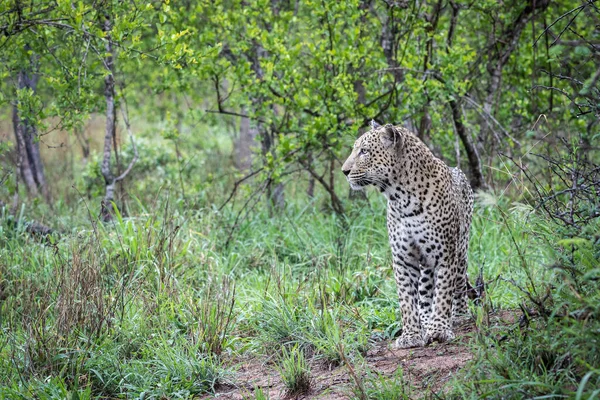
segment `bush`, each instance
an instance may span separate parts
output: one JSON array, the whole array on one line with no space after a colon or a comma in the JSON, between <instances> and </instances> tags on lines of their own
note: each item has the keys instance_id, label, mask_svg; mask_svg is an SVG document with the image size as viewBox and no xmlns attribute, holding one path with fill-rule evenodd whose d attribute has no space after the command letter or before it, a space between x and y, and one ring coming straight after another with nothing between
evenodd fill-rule
<instances>
[{"instance_id":1,"label":"bush","mask_svg":"<svg viewBox=\"0 0 600 400\"><path fill-rule=\"evenodd\" d=\"M600 171L592 161L598 156L581 146L563 141L565 148L554 155L539 156L552 172L548 182L542 182L527 170L522 170L536 196L522 226L535 237L535 246L523 247L513 241L520 259L520 272L525 273L526 279L503 279L521 294L521 315L518 322L502 331L484 330L484 334L478 335L474 348L476 356L472 364L456 383L456 395L473 398L488 397L516 398L557 397L593 398L599 395L600 379L600 336L600 284L600 241L597 233L600 229L600 214L597 201L600 190ZM529 253L541 249L548 257L540 263ZM531 274L539 269L543 273Z\"/></svg>"}]
</instances>

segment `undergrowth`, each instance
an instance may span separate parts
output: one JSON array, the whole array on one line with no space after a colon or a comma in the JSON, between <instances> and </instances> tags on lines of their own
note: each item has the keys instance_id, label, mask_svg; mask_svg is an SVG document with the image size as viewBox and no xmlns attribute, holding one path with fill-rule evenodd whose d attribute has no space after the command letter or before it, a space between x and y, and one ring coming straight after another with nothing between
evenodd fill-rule
<instances>
[{"instance_id":1,"label":"undergrowth","mask_svg":"<svg viewBox=\"0 0 600 400\"><path fill-rule=\"evenodd\" d=\"M562 141L564 148L537 156L543 166L552 172L544 183L529 169L515 162L535 195L529 202L532 206L528 207L521 205L517 207L523 214L521 232L511 225L512 216L498 206L504 227L509 233L517 254L516 271L499 278L509 285L519 300L520 316L514 326L492 329L484 324L473 345L474 359L455 382L453 396L467 398L564 398L591 399L600 397L600 288L600 221L599 216L600 170L594 160L598 153L584 151L579 140ZM519 241L522 231L535 239L535 244ZM545 254L540 260L536 254Z\"/></svg>"},{"instance_id":2,"label":"undergrowth","mask_svg":"<svg viewBox=\"0 0 600 400\"><path fill-rule=\"evenodd\" d=\"M106 225L98 223L82 200L69 216L43 221L60 228L60 233L46 238L32 236L4 207L0 229L0 398L191 398L214 392L221 385L236 383L235 359L257 357L280 372L290 395L305 393L311 386L309 365L347 369L356 375L349 391L358 398L413 398L428 395L417 391L402 371L389 378L364 368L364 356L375 340L391 340L402 332L385 225L385 201L376 193L370 193L366 201L347 202L348 216L340 218L323 207L322 193L309 202L289 201L285 209L273 215L265 206L239 219L235 208L218 209L210 203L184 201L164 187L150 200L133 198L125 212ZM472 345L473 361L435 397L462 398L530 398L548 395L581 398L597 396L600 385L598 260L600 256L597 222L591 221L576 232L549 218L535 206L511 201L505 196L489 193L478 195L471 236L469 271L472 281L481 273L487 287L481 307L471 307L478 324ZM499 327L487 324L489 313L510 309L517 319L513 325ZM18 221L37 218L25 205L20 211ZM55 215L68 215L66 203L61 203ZM256 389L255 398L266 398L268 394Z\"/></svg>"}]
</instances>

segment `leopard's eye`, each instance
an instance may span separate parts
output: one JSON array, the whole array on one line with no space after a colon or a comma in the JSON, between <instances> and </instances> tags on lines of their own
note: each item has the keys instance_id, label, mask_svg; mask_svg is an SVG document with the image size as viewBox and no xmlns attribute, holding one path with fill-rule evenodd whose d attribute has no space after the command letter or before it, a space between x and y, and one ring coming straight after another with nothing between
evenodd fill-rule
<instances>
[{"instance_id":1,"label":"leopard's eye","mask_svg":"<svg viewBox=\"0 0 600 400\"><path fill-rule=\"evenodd\" d=\"M359 157L360 155L364 155L368 154L368 151L364 149L360 149L359 153Z\"/></svg>"}]
</instances>

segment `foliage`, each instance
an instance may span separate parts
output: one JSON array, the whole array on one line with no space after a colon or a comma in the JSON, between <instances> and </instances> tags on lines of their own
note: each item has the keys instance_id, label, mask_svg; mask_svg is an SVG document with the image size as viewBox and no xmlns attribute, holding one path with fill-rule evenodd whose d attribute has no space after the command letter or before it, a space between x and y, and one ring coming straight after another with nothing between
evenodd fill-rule
<instances>
[{"instance_id":1,"label":"foliage","mask_svg":"<svg viewBox=\"0 0 600 400\"><path fill-rule=\"evenodd\" d=\"M596 75L592 60L598 49L584 38L592 38L596 7L589 2L573 9L570 2L539 2L537 10L524 3L509 4L449 2L414 4L356 0L342 4L314 1L284 2L224 0L216 2L151 2L139 7L126 2L79 3L76 8L59 1L46 8L37 0L23 8L19 2L5 2L0 10L6 39L0 57L3 61L1 94L5 104L16 104L45 134L57 128L80 132L91 113L103 111L104 44L108 39L116 50L118 102L125 101L151 121L163 124L163 136L174 143L178 154L184 125L229 123L230 119L245 114L257 128L261 144L261 179L271 185L302 169L329 193L333 210L342 211L334 180L321 178L330 173L351 139L372 118L387 122L407 122L440 155L461 165L461 152L455 141L458 121L448 119L448 104L458 104L465 112L468 135L459 138L466 147L474 138L489 145L474 144L492 166L497 151L513 153L531 136L540 112L552 113L552 125L567 118L575 106L579 111L575 125L587 130L588 142L593 136ZM17 88L15 73L33 58L41 82L37 92ZM512 70L497 88L494 69ZM106 17L112 22L110 38L102 27ZM561 71L577 70L578 75L566 80ZM534 52L525 41L528 36L536 37ZM556 29L561 34L550 44L548 36ZM558 102L557 95L564 94L571 103ZM555 22L541 30L541 20ZM534 99L529 93L530 88L540 95Z\"/></svg>"},{"instance_id":2,"label":"foliage","mask_svg":"<svg viewBox=\"0 0 600 400\"><path fill-rule=\"evenodd\" d=\"M236 361L256 357L269 366L277 365L291 396L308 391L316 365L353 371L353 394L359 398L411 398L421 395L401 369L390 378L363 367L363 358L375 339L391 341L401 332L385 224L385 200L370 191L361 201L347 201L345 180L337 170L353 140L370 119L409 126L442 160L476 174L468 148L478 153L489 191L478 192L471 236L469 271L471 278L482 273L487 291L480 307L471 308L478 326L472 342L473 361L438 394L422 393L446 398L598 397L600 362L598 357L600 252L598 200L600 160L596 146L599 120L598 7L593 1L451 1L421 2L368 0L332 1L147 1L1 1L0 7L0 131L9 133L12 111L38 129L32 140L39 143L54 201L26 198L18 168L18 144L3 134L0 143L0 398L193 398L210 394L237 378ZM114 49L119 134L113 144L113 164L119 172L135 158L134 147L119 136L130 126L139 159L118 190L114 220L101 224L96 207L105 184L100 153L104 126L107 43ZM242 119L255 131L253 166L240 171L231 153L240 140ZM488 321L497 310L511 310L515 323L496 327ZM286 204L263 206L278 185L285 188ZM37 223L53 226L55 234L31 234ZM25 87L18 82L24 72L37 79L37 87ZM255 398L269 397L257 387Z\"/></svg>"},{"instance_id":3,"label":"foliage","mask_svg":"<svg viewBox=\"0 0 600 400\"><path fill-rule=\"evenodd\" d=\"M208 209L199 214L164 200L156 206L163 212L148 214L141 208L131 210L136 217L117 218L114 225L91 227L81 215L77 248L69 238L57 241L53 248L38 242L22 230L3 240L2 251L2 287L9 292L0 309L6 329L2 331L2 373L7 397L30 391L40 394L56 390L88 392L93 396L126 397L146 392L161 396L190 396L212 390L235 373L222 369L220 357L259 353L276 360L295 351L310 360L360 365L361 356L368 347L367 337L392 338L398 331L395 288L387 267L389 257L383 227L384 202L375 192L369 198L372 208L362 210L362 218L350 222L345 245L341 250L331 238L338 235L334 215L320 211L317 203L307 209L301 204L272 219L266 211L255 215L228 251L217 250L215 245L227 227ZM565 386L563 393L575 393L581 383L584 394L594 389L596 374L582 380L597 364L592 336L596 319L598 301L596 288L573 280L569 271L544 268L564 251L552 244L553 230L546 230L546 219L531 214L524 226L525 214L509 213L511 205L503 198L479 199L473 230L471 276L482 266L489 282L485 299L496 307L517 307L523 291L508 280L530 289L515 244L525 250L530 272L540 294L546 293L542 284L565 282L557 287L552 310L564 310L543 318L531 311L531 326L507 332L508 338L496 343L503 333L494 331L475 342L476 361L456 390L479 395L525 380L533 379L530 370L537 367L532 393L544 393ZM99 293L101 297L86 296L88 303L71 299L97 316L97 300L104 304L106 319L99 332L92 326L96 319L86 320L86 309L68 308L73 313L60 318L65 289L74 294ZM409 393L404 379L381 381L374 375L364 381L364 390L375 397L389 393ZM383 274L369 295L354 296L355 288L363 286L364 260L369 260L367 266ZM90 267L103 271L101 281L77 276ZM585 266L588 248L583 243L573 259ZM37 343L56 344L42 349L51 353L31 353ZM48 337L33 342L26 333L38 331ZM593 278L597 272L591 263L586 276ZM60 340L60 332L74 332ZM29 354L47 354L34 360ZM508 365L512 375L502 376ZM339 285L348 288L334 294ZM60 283L61 270L67 280ZM48 373L54 380L43 380ZM228 312L233 298L233 313ZM343 264L336 262L341 253Z\"/></svg>"},{"instance_id":4,"label":"foliage","mask_svg":"<svg viewBox=\"0 0 600 400\"><path fill-rule=\"evenodd\" d=\"M543 279L537 279L528 274L524 282L510 281L526 297L521 306L523 314L518 324L503 332L490 330L487 335L479 335L474 349L477 355L472 366L457 385L457 393L474 397L499 395L513 397L560 396L578 398L592 398L598 395L597 387L600 382L596 372L600 361L596 350L597 333L600 328L599 309L600 293L597 282L599 272L600 246L597 236L599 220L595 205L595 193L598 182L593 167L588 166L588 160L597 156L594 151L582 153L581 147L571 147L566 143L567 151L540 156L553 172L545 183L542 178L534 178L530 171L523 171L533 191L539 196L534 203L538 211L528 224L549 251L549 262L545 263L546 275ZM520 248L521 267L526 271L534 270L529 248Z\"/></svg>"}]
</instances>

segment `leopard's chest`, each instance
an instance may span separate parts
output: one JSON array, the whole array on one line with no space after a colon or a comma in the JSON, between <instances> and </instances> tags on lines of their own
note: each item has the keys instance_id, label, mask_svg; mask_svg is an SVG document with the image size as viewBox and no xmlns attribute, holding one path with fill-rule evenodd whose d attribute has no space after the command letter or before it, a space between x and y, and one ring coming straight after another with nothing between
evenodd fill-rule
<instances>
[{"instance_id":1,"label":"leopard's chest","mask_svg":"<svg viewBox=\"0 0 600 400\"><path fill-rule=\"evenodd\" d=\"M407 195L388 202L387 219L388 236L393 253L403 253L407 247L424 256L433 252L439 253L447 242L443 239L451 236L453 219L444 203L441 207L434 207L434 203L425 201L414 195Z\"/></svg>"},{"instance_id":2,"label":"leopard's chest","mask_svg":"<svg viewBox=\"0 0 600 400\"><path fill-rule=\"evenodd\" d=\"M429 232L431 228L429 217L426 211L426 206L419 202L407 202L400 204L402 202L389 202L387 216L387 225L390 241L392 243L403 241L412 243L428 241L430 236Z\"/></svg>"}]
</instances>

